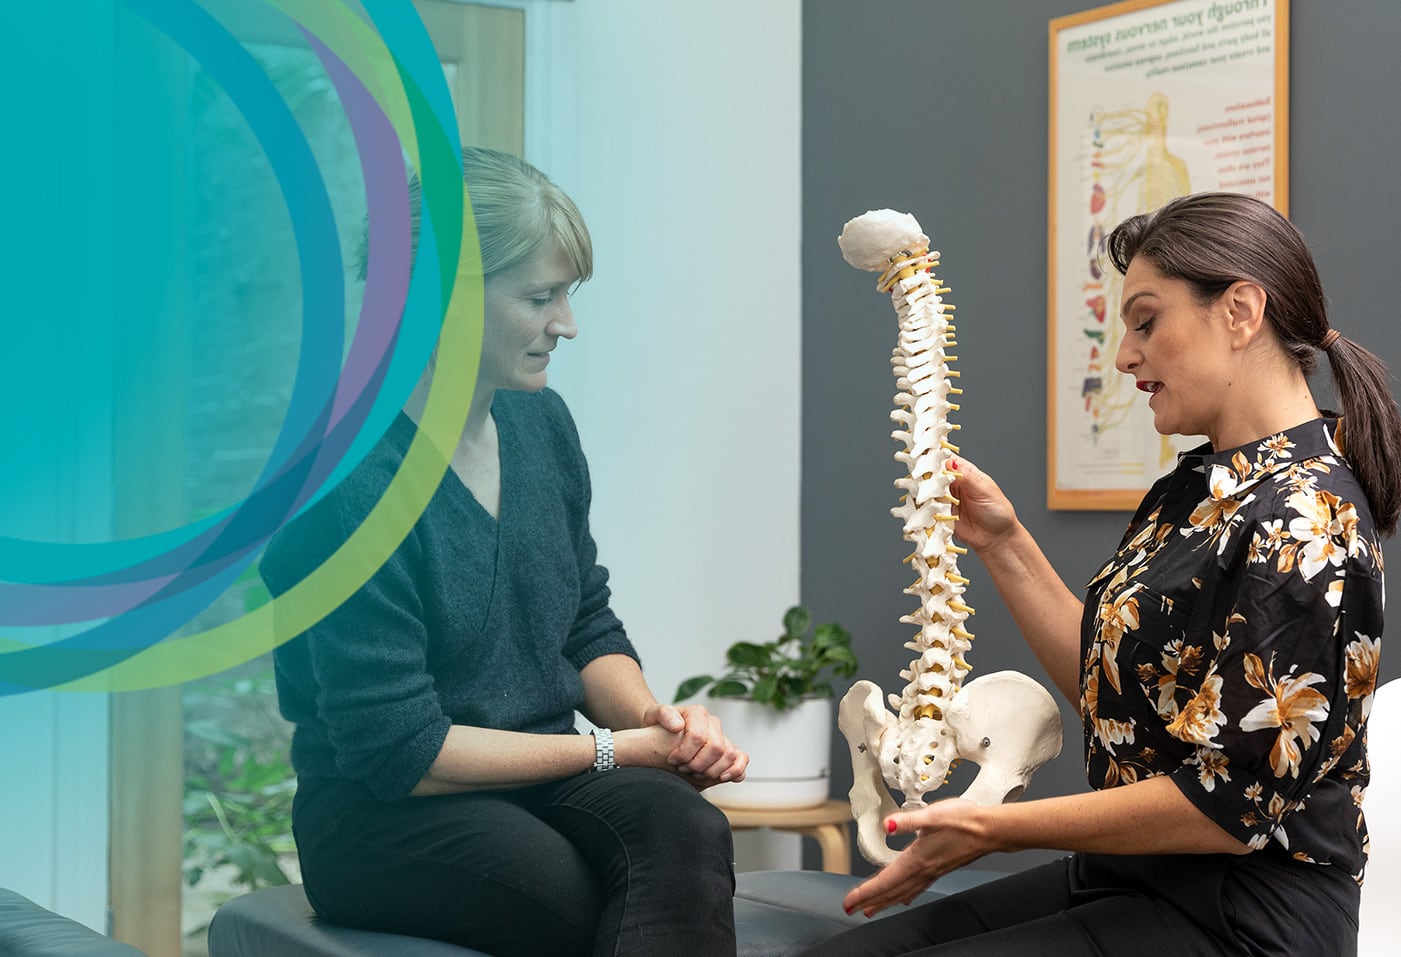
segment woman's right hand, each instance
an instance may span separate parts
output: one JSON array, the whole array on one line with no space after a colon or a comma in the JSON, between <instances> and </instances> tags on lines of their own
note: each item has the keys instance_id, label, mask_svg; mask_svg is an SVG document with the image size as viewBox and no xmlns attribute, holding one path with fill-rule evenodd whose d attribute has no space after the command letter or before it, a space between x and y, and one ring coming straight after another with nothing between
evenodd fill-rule
<instances>
[{"instance_id":1,"label":"woman's right hand","mask_svg":"<svg viewBox=\"0 0 1401 957\"><path fill-rule=\"evenodd\" d=\"M953 530L955 537L978 555L1024 638L1068 702L1079 708L1080 643L1079 624L1083 614L1083 602L1066 587L1025 526L1018 520L1014 507L993 479L961 456L949 465L957 478L951 482L950 491L958 503L953 510L958 519Z\"/></svg>"},{"instance_id":2,"label":"woman's right hand","mask_svg":"<svg viewBox=\"0 0 1401 957\"><path fill-rule=\"evenodd\" d=\"M687 743L688 733L687 729L672 732L657 723L639 728L614 731L615 760L619 766L633 766L652 767L678 774L699 791L729 781L743 781L749 756L720 735L719 757L701 771L692 770L690 765L673 763L672 759L678 749ZM691 709L705 715L705 709L698 707ZM719 731L718 721L714 723L715 732Z\"/></svg>"},{"instance_id":3,"label":"woman's right hand","mask_svg":"<svg viewBox=\"0 0 1401 957\"><path fill-rule=\"evenodd\" d=\"M631 728L614 731L615 761L620 766L652 767L674 772L678 769L670 763L669 758L673 751L684 741L684 731L672 732L658 724L640 728Z\"/></svg>"},{"instance_id":4,"label":"woman's right hand","mask_svg":"<svg viewBox=\"0 0 1401 957\"><path fill-rule=\"evenodd\" d=\"M950 487L950 492L958 501L953 512L959 517L954 531L956 537L975 552L981 552L1010 537L1017 530L1018 522L1014 507L995 481L966 458L958 457L951 462L950 467L957 475Z\"/></svg>"}]
</instances>

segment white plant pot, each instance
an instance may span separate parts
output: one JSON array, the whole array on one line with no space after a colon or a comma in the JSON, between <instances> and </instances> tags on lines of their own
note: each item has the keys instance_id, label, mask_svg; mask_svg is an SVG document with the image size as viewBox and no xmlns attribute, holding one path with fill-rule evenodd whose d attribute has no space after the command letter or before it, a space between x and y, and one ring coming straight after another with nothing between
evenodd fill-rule
<instances>
[{"instance_id":1,"label":"white plant pot","mask_svg":"<svg viewBox=\"0 0 1401 957\"><path fill-rule=\"evenodd\" d=\"M830 755L834 704L827 698L809 699L783 713L746 699L714 698L703 701L709 710L719 718L727 737L751 756L744 782L720 784L703 792L714 804L734 810L813 807L824 803L829 797Z\"/></svg>"}]
</instances>

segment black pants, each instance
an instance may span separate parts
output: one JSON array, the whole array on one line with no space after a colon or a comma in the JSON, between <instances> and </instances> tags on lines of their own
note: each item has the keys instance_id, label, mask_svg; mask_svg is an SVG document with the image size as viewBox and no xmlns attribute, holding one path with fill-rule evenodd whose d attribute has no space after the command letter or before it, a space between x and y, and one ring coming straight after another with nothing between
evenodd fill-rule
<instances>
[{"instance_id":1,"label":"black pants","mask_svg":"<svg viewBox=\"0 0 1401 957\"><path fill-rule=\"evenodd\" d=\"M1236 955L1295 957L1349 957L1356 954L1357 891L1350 877L1291 862L1276 862L1259 853L1245 857L1217 855L1128 856L1079 855L1038 867L848 931L806 952L805 957L1188 957Z\"/></svg>"},{"instance_id":2,"label":"black pants","mask_svg":"<svg viewBox=\"0 0 1401 957\"><path fill-rule=\"evenodd\" d=\"M513 791L468 793L381 803L359 784L321 779L301 780L294 804L294 828L307 896L320 917L341 925L441 939L504 957L515 955L651 955L711 957L735 954L732 841L725 816L677 776L654 769L626 768Z\"/></svg>"}]
</instances>

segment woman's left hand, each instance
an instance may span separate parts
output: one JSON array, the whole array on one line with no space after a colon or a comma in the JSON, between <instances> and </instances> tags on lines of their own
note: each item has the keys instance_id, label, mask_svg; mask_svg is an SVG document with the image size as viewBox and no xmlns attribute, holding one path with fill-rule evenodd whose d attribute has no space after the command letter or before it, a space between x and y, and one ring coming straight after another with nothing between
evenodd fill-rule
<instances>
[{"instance_id":1,"label":"woman's left hand","mask_svg":"<svg viewBox=\"0 0 1401 957\"><path fill-rule=\"evenodd\" d=\"M916 838L893 862L848 893L842 903L848 914L860 908L868 918L895 903L908 904L938 878L981 857L995 848L988 836L983 809L969 801L953 798L911 811L893 813L885 821L888 832L894 834L916 832Z\"/></svg>"},{"instance_id":2,"label":"woman's left hand","mask_svg":"<svg viewBox=\"0 0 1401 957\"><path fill-rule=\"evenodd\" d=\"M701 789L721 783L743 781L749 759L747 754L732 743L724 734L719 720L701 705L675 705L654 704L643 715L642 726L658 725L681 736L679 742L668 758L670 764L689 779L696 788Z\"/></svg>"}]
</instances>

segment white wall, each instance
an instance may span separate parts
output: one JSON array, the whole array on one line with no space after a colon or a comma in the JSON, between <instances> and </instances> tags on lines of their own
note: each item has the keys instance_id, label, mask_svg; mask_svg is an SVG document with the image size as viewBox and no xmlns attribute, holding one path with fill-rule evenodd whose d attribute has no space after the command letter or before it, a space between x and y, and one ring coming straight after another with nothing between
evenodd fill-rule
<instances>
[{"instance_id":1,"label":"white wall","mask_svg":"<svg viewBox=\"0 0 1401 957\"><path fill-rule=\"evenodd\" d=\"M556 353L550 379L574 411L594 477L593 531L612 574L614 604L639 650L651 685L661 700L669 700L681 679L721 669L725 647L739 638L766 640L779 634L782 612L799 598L801 111L801 0L712 0L699 4L632 0L545 1L527 5L527 155L577 200L596 244L595 277L574 296L580 336ZM736 858L740 870L800 867L800 838L760 830L736 835Z\"/></svg>"},{"instance_id":2,"label":"white wall","mask_svg":"<svg viewBox=\"0 0 1401 957\"><path fill-rule=\"evenodd\" d=\"M108 694L35 691L0 697L0 885L105 933L108 897ZM7 368L0 390L0 444L5 451L6 475L0 482L0 535L32 542L74 543L111 537L111 435L103 411L111 406L110 334L86 333L96 324L64 321L22 325L6 335L13 355L29 359ZM111 280L98 262L88 267L89 282L69 291L65 304L76 316L99 314ZM40 646L89 628L89 624L0 628L0 643L17 642ZM67 378L33 359L39 356L63 356ZM35 275L22 260L16 276ZM35 314L37 307L16 314Z\"/></svg>"},{"instance_id":3,"label":"white wall","mask_svg":"<svg viewBox=\"0 0 1401 957\"><path fill-rule=\"evenodd\" d=\"M779 633L781 614L799 595L801 0L715 0L702 4L659 3L654 0L574 0L527 7L527 156L559 182L579 204L594 237L597 274L574 296L580 336L556 353L550 380L573 408L592 469L595 498L592 527L613 578L615 605L638 647L658 697L668 700L681 679L720 667L724 649L737 637L765 640Z\"/></svg>"},{"instance_id":4,"label":"white wall","mask_svg":"<svg viewBox=\"0 0 1401 957\"><path fill-rule=\"evenodd\" d=\"M108 794L107 695L35 692L23 695L0 698L0 727L5 729L0 745L0 766L4 776L0 800L0 884L100 932L107 930Z\"/></svg>"}]
</instances>

